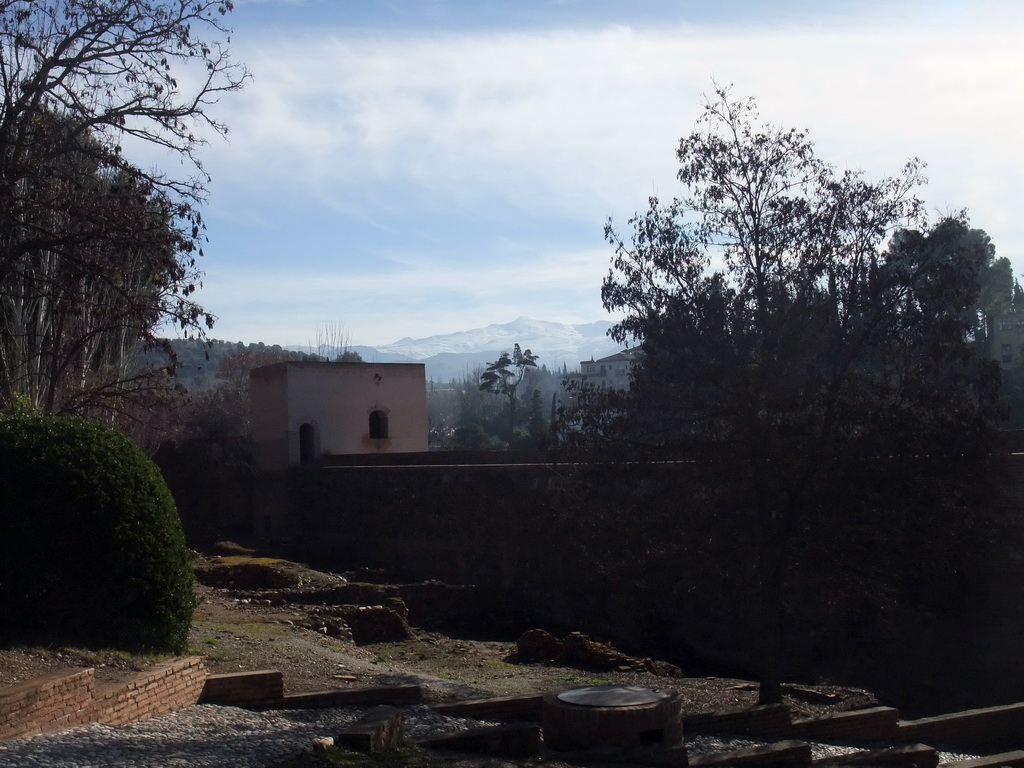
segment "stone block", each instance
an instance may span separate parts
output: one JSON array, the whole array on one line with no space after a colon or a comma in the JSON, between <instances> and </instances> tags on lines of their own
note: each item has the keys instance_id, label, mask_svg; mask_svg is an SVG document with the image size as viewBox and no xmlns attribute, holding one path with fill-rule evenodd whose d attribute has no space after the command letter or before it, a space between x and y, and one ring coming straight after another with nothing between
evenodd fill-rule
<instances>
[{"instance_id":1,"label":"stone block","mask_svg":"<svg viewBox=\"0 0 1024 768\"><path fill-rule=\"evenodd\" d=\"M379 706L369 712L338 735L335 739L335 745L362 752L374 752L396 750L404 744L404 715L394 707Z\"/></svg>"},{"instance_id":2,"label":"stone block","mask_svg":"<svg viewBox=\"0 0 1024 768\"><path fill-rule=\"evenodd\" d=\"M200 699L201 703L217 704L235 706L262 706L279 703L284 697L283 674L277 670L261 670L257 671L210 675L206 680Z\"/></svg>"}]
</instances>

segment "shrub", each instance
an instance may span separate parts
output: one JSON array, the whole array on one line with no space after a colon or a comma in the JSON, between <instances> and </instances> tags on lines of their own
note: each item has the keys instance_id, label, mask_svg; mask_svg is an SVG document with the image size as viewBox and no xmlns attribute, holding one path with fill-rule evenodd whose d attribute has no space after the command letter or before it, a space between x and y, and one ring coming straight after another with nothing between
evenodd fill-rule
<instances>
[{"instance_id":1,"label":"shrub","mask_svg":"<svg viewBox=\"0 0 1024 768\"><path fill-rule=\"evenodd\" d=\"M0 631L12 638L151 652L180 652L185 649L194 603L190 559L172 497L156 466L127 438L107 427L79 418L34 415L19 412L0 416L0 614Z\"/></svg>"}]
</instances>

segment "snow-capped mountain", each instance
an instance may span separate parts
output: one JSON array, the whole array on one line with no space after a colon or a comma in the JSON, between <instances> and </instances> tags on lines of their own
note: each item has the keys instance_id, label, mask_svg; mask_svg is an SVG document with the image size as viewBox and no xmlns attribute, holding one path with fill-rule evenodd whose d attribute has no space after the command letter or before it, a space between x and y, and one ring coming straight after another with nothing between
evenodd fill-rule
<instances>
[{"instance_id":1,"label":"snow-capped mountain","mask_svg":"<svg viewBox=\"0 0 1024 768\"><path fill-rule=\"evenodd\" d=\"M440 353L470 353L493 350L511 349L516 342L524 349L529 348L539 355L570 359L578 357L581 348L596 344L603 349L610 343L605 332L613 325L609 321L582 325L570 325L521 317L509 323L490 325L486 327L417 339L405 338L391 344L376 348L382 353L403 355L414 360L424 360Z\"/></svg>"},{"instance_id":2,"label":"snow-capped mountain","mask_svg":"<svg viewBox=\"0 0 1024 768\"><path fill-rule=\"evenodd\" d=\"M521 317L509 323L417 339L407 337L390 344L377 347L356 346L350 347L369 362L424 362L427 378L434 381L445 381L472 373L474 369L496 359L502 351L511 351L515 343L537 355L539 363L553 370L562 368L563 364L570 370L578 369L580 361L611 355L622 347L606 336L612 323L607 321L573 325Z\"/></svg>"}]
</instances>

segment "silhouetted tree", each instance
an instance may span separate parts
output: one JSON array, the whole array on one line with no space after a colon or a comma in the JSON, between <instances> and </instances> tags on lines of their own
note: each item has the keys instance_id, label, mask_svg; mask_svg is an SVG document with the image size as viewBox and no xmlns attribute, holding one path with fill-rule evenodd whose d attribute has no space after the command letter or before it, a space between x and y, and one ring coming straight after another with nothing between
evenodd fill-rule
<instances>
[{"instance_id":1,"label":"silhouetted tree","mask_svg":"<svg viewBox=\"0 0 1024 768\"><path fill-rule=\"evenodd\" d=\"M529 370L537 367L537 356L528 349L523 351L517 342L511 354L503 351L497 360L489 364L480 378L480 389L506 398L508 402L509 419L508 432L509 440L513 436L516 422L516 411L518 388Z\"/></svg>"},{"instance_id":2,"label":"silhouetted tree","mask_svg":"<svg viewBox=\"0 0 1024 768\"><path fill-rule=\"evenodd\" d=\"M962 236L979 239L972 247L981 249L987 254L979 275L979 294L976 307L973 312L974 326L973 332L976 343L983 344L989 340L989 328L997 317L1018 310L1024 310L1024 303L1017 300L1020 289L1012 274L1012 265L1007 257L995 257L995 249L984 232L977 230L971 230Z\"/></svg>"},{"instance_id":3,"label":"silhouetted tree","mask_svg":"<svg viewBox=\"0 0 1024 768\"><path fill-rule=\"evenodd\" d=\"M570 432L595 444L625 444L631 457L699 457L711 473L719 472L732 504L754 521L756 546L751 555L759 605L761 703L780 702L784 574L791 563L793 537L813 510L817 490L834 475L830 462L875 455L956 454L981 450L997 417L998 370L974 357L970 340L979 294L979 275L993 255L987 237L956 218L922 231L921 204L912 191L922 181L919 162L910 162L900 176L873 183L853 171L841 173L817 158L805 132L759 124L753 100L736 100L723 88L706 101L695 131L681 141L677 153L684 196L665 205L652 198L647 212L631 218L632 238L625 242L609 221L605 235L615 248L614 264L601 289L605 308L625 316L610 332L617 341L639 340L644 353L629 392L582 392L567 414Z\"/></svg>"},{"instance_id":4,"label":"silhouetted tree","mask_svg":"<svg viewBox=\"0 0 1024 768\"><path fill-rule=\"evenodd\" d=\"M539 389L533 389L531 395L528 428L529 439L533 447L541 448L546 447L550 441L550 425L544 413L544 403L542 394Z\"/></svg>"}]
</instances>

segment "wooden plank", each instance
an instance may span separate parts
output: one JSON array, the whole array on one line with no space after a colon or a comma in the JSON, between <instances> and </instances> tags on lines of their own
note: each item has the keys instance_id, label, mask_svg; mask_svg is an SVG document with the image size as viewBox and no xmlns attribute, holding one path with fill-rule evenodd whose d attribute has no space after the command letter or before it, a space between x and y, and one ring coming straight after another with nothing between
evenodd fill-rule
<instances>
[{"instance_id":1,"label":"wooden plank","mask_svg":"<svg viewBox=\"0 0 1024 768\"><path fill-rule=\"evenodd\" d=\"M839 755L831 756L814 761L814 766L824 768L828 766L904 766L918 768L935 768L939 761L937 750L930 746L921 744L908 744L884 748L865 750Z\"/></svg>"},{"instance_id":2,"label":"wooden plank","mask_svg":"<svg viewBox=\"0 0 1024 768\"><path fill-rule=\"evenodd\" d=\"M788 708L781 704L751 706L735 710L691 714L683 716L685 733L730 734L775 734L787 736L791 734L791 718Z\"/></svg>"},{"instance_id":3,"label":"wooden plank","mask_svg":"<svg viewBox=\"0 0 1024 768\"><path fill-rule=\"evenodd\" d=\"M460 751L500 756L523 756L539 754L541 750L541 730L538 724L525 723L473 728L467 730L426 739L416 742L419 746L437 750Z\"/></svg>"},{"instance_id":4,"label":"wooden plank","mask_svg":"<svg viewBox=\"0 0 1024 768\"><path fill-rule=\"evenodd\" d=\"M470 716L482 719L489 717L514 717L535 720L539 720L541 715L542 695L527 696L497 697L462 701L431 705L430 709L445 716L462 717Z\"/></svg>"},{"instance_id":5,"label":"wooden plank","mask_svg":"<svg viewBox=\"0 0 1024 768\"><path fill-rule=\"evenodd\" d=\"M285 695L279 704L280 708L321 708L389 704L417 704L422 702L422 688L418 685L399 685L393 686L333 689L323 691L291 694Z\"/></svg>"},{"instance_id":6,"label":"wooden plank","mask_svg":"<svg viewBox=\"0 0 1024 768\"><path fill-rule=\"evenodd\" d=\"M797 720L792 723L793 736L802 739L827 740L831 737L843 740L874 741L882 741L892 739L896 736L899 726L899 712L895 708L880 706L864 709L828 714L820 717Z\"/></svg>"},{"instance_id":7,"label":"wooden plank","mask_svg":"<svg viewBox=\"0 0 1024 768\"><path fill-rule=\"evenodd\" d=\"M1009 752L956 762L946 763L943 768L998 768L1001 766L1009 766L1012 768L1019 766L1024 766L1024 751L1017 750Z\"/></svg>"},{"instance_id":8,"label":"wooden plank","mask_svg":"<svg viewBox=\"0 0 1024 768\"><path fill-rule=\"evenodd\" d=\"M721 766L760 766L783 765L810 765L812 756L810 745L802 741L788 740L767 745L700 756L692 756L689 760L690 768L717 768Z\"/></svg>"}]
</instances>

